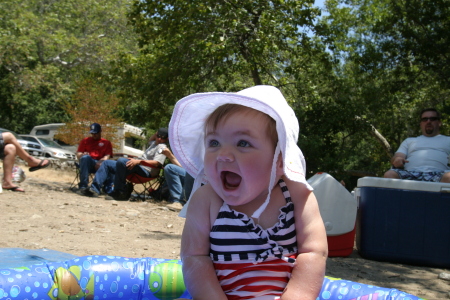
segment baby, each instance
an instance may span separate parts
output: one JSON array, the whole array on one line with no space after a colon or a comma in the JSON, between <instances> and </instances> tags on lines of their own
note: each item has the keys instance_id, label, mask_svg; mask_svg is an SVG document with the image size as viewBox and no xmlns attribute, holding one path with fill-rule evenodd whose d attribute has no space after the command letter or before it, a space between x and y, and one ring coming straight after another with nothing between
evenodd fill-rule
<instances>
[{"instance_id":1,"label":"baby","mask_svg":"<svg viewBox=\"0 0 450 300\"><path fill-rule=\"evenodd\" d=\"M303 155L297 145L299 128L297 118L279 90L270 86L256 86L237 93L208 93L194 94L184 98L177 103L169 127L169 135L174 154L190 174L196 179L187 210L187 217L182 235L181 254L185 284L190 294L196 299L316 299L322 286L327 255L326 235L316 199L305 179L305 165Z\"/></svg>"}]
</instances>

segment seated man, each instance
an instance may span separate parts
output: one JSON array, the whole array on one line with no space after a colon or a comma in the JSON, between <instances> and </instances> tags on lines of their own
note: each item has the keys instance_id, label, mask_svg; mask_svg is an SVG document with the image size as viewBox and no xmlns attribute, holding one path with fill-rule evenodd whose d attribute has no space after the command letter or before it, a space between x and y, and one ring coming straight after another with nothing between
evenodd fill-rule
<instances>
[{"instance_id":1,"label":"seated man","mask_svg":"<svg viewBox=\"0 0 450 300\"><path fill-rule=\"evenodd\" d=\"M164 173L166 181L169 191L169 200L171 203L166 207L176 210L181 210L184 204L189 198L192 189L194 178L183 169L181 165L170 150L167 148L162 151L169 159L172 163L165 166L164 169Z\"/></svg>"},{"instance_id":2,"label":"seated man","mask_svg":"<svg viewBox=\"0 0 450 300\"><path fill-rule=\"evenodd\" d=\"M12 172L14 165L16 155L28 163L30 172L36 171L40 169L48 167L50 163L48 160L41 160L34 157L27 153L21 146L13 134L9 132L0 133L0 157L3 161L3 171L2 188L5 190L9 190L15 192L24 192L26 191L13 183L13 179Z\"/></svg>"},{"instance_id":3,"label":"seated man","mask_svg":"<svg viewBox=\"0 0 450 300\"><path fill-rule=\"evenodd\" d=\"M87 192L89 175L91 173L95 173L103 162L113 156L112 145L110 141L101 137L101 131L102 133L101 125L97 123L90 124L90 132L91 136L83 139L80 143L76 154L79 160L80 170L80 178L78 194L84 195ZM110 178L111 184L114 178Z\"/></svg>"},{"instance_id":4,"label":"seated man","mask_svg":"<svg viewBox=\"0 0 450 300\"><path fill-rule=\"evenodd\" d=\"M384 175L385 178L391 178L415 180L422 181L445 182L450 182L450 170L448 166L450 151L450 136L439 135L441 124L441 114L434 108L423 109L420 115L420 124L422 135L404 140L391 160L393 168L387 171Z\"/></svg>"},{"instance_id":5,"label":"seated man","mask_svg":"<svg viewBox=\"0 0 450 300\"><path fill-rule=\"evenodd\" d=\"M97 196L100 194L100 190L106 179L112 174L115 176L114 183L114 191L104 199L111 200L128 200L129 196L126 192L126 177L131 174L135 173L143 177L156 177L159 175L160 169L163 166L166 156L162 153L163 149L167 148L166 144L168 141L168 132L167 128L161 128L148 140L151 142L149 148L145 150L142 156L136 159L120 158L116 161L112 160L108 160L103 163L98 170L89 191L89 195L93 196ZM144 162L152 167L141 165L142 162Z\"/></svg>"}]
</instances>

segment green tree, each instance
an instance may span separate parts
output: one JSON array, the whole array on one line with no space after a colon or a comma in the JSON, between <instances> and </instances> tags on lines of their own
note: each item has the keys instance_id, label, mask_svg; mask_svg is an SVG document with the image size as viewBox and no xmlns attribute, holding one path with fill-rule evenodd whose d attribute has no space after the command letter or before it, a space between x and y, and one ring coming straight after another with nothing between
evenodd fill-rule
<instances>
[{"instance_id":1,"label":"green tree","mask_svg":"<svg viewBox=\"0 0 450 300\"><path fill-rule=\"evenodd\" d=\"M37 124L68 121L69 116L63 111L64 103L70 99L75 90L75 83L85 77L104 78L105 86L108 85L110 64L123 52L133 52L137 50L135 36L127 25L126 13L131 0L83 0L79 1L67 0L56 1L38 0L5 0L0 2L0 66L0 126L13 129L19 132L26 132Z\"/></svg>"},{"instance_id":2,"label":"green tree","mask_svg":"<svg viewBox=\"0 0 450 300\"><path fill-rule=\"evenodd\" d=\"M447 2L439 1L435 6L432 2L380 0L331 0L327 1L327 14L318 21L319 11L312 6L312 1L192 1L188 2L175 0L161 1L135 1L129 17L139 36L141 56L126 55L116 70L122 74L123 95L127 95L127 118L134 115L150 124L168 120L171 109L176 100L192 92L211 91L236 91L254 84L272 84L282 90L300 120L301 136L299 143L305 154L310 174L319 171L331 172L339 178L354 180L355 174L370 174L380 176L389 166L389 157L405 137L418 134L417 113L425 106L434 106L446 110L445 100L447 96L446 76L447 38L441 36L447 27ZM425 36L430 36L434 43L438 43L437 49L431 49Z\"/></svg>"},{"instance_id":3,"label":"green tree","mask_svg":"<svg viewBox=\"0 0 450 300\"><path fill-rule=\"evenodd\" d=\"M354 91L358 89L350 78L346 77L344 65L326 49L331 43L322 41L307 33L316 32L330 35L325 26L316 27L314 21L319 13L310 1L255 1L249 2L227 1L218 2L206 1L195 1L187 3L183 1L149 1L136 1L130 17L140 35L139 39L143 54L134 64L143 70L135 74L143 74L147 68L146 76L135 76L144 94L145 103L137 102L142 109L146 104L151 111L144 109L141 113L153 114L160 103L164 103L166 109L182 96L193 92L219 90L224 91L236 91L253 84L271 84L281 89L298 116L301 127L300 145L305 154L310 175L318 171L334 172L340 176L347 170L373 170L373 165L382 161L379 151L385 152L379 143L361 155L356 152L368 145L373 133L379 133L365 117L366 110L362 110Z\"/></svg>"},{"instance_id":4,"label":"green tree","mask_svg":"<svg viewBox=\"0 0 450 300\"><path fill-rule=\"evenodd\" d=\"M319 12L311 0L297 1L237 1L233 0L219 1L193 1L171 0L165 1L146 0L135 1L129 18L139 35L139 44L143 53L134 64L128 78L133 77L136 94L128 98L134 101L127 106L141 109L133 113L139 116L146 116L150 119L159 120L170 111L174 103L182 97L194 92L211 91L236 91L255 84L269 84L284 88L294 84L290 73L293 56L311 55L315 50L306 32L314 26L313 21Z\"/></svg>"},{"instance_id":5,"label":"green tree","mask_svg":"<svg viewBox=\"0 0 450 300\"><path fill-rule=\"evenodd\" d=\"M418 112L425 107L434 106L442 110L446 110L445 100L449 94L445 75L447 53L450 49L445 47L447 37L441 36L447 26L447 12L449 4L444 1L406 1L378 0L364 1L356 0L344 1L330 0L326 2L328 10L317 26L317 32L322 42L332 56L334 62L332 76L322 76L323 87L318 90L319 97L310 102L310 113L305 116L310 120L320 117L321 123L307 121L307 138L316 137L318 143L308 144L308 149L321 146L326 151L324 159L313 155L312 162L328 171L339 171L364 170L364 173L381 176L389 166L388 162L390 157L405 137L419 135ZM430 46L437 42L436 49Z\"/></svg>"}]
</instances>

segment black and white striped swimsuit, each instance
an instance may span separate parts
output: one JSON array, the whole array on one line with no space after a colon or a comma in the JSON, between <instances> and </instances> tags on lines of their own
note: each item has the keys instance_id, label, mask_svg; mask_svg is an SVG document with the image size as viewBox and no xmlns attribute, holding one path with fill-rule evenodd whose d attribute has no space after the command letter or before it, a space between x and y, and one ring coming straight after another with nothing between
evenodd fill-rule
<instances>
[{"instance_id":1,"label":"black and white striped swimsuit","mask_svg":"<svg viewBox=\"0 0 450 300\"><path fill-rule=\"evenodd\" d=\"M281 208L277 223L270 228L264 229L260 226L255 224L251 218L244 214L231 209L226 203L223 204L213 225L210 235L210 256L213 261L218 279L229 299L272 299L276 296L280 296L289 280L293 265L281 259L282 256L289 256L296 255L298 249L296 235L294 213L294 206L290 198L290 194L284 181L280 179L279 183L287 204Z\"/></svg>"}]
</instances>

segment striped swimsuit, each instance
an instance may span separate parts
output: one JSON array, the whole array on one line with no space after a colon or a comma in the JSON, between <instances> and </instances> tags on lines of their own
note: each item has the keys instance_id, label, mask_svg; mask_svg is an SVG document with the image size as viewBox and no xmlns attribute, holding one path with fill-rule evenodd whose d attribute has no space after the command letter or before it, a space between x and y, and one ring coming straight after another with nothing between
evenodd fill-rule
<instances>
[{"instance_id":1,"label":"striped swimsuit","mask_svg":"<svg viewBox=\"0 0 450 300\"><path fill-rule=\"evenodd\" d=\"M297 254L297 245L294 214L294 206L291 200L289 192L284 182L280 179L279 183L287 204L281 208L278 222L272 228L264 229L254 224L253 220L244 214L233 210L224 202L215 221L210 234L210 256L212 260L221 286L229 299L272 299L281 295L289 280L293 265L281 259L282 256L291 256Z\"/></svg>"}]
</instances>

